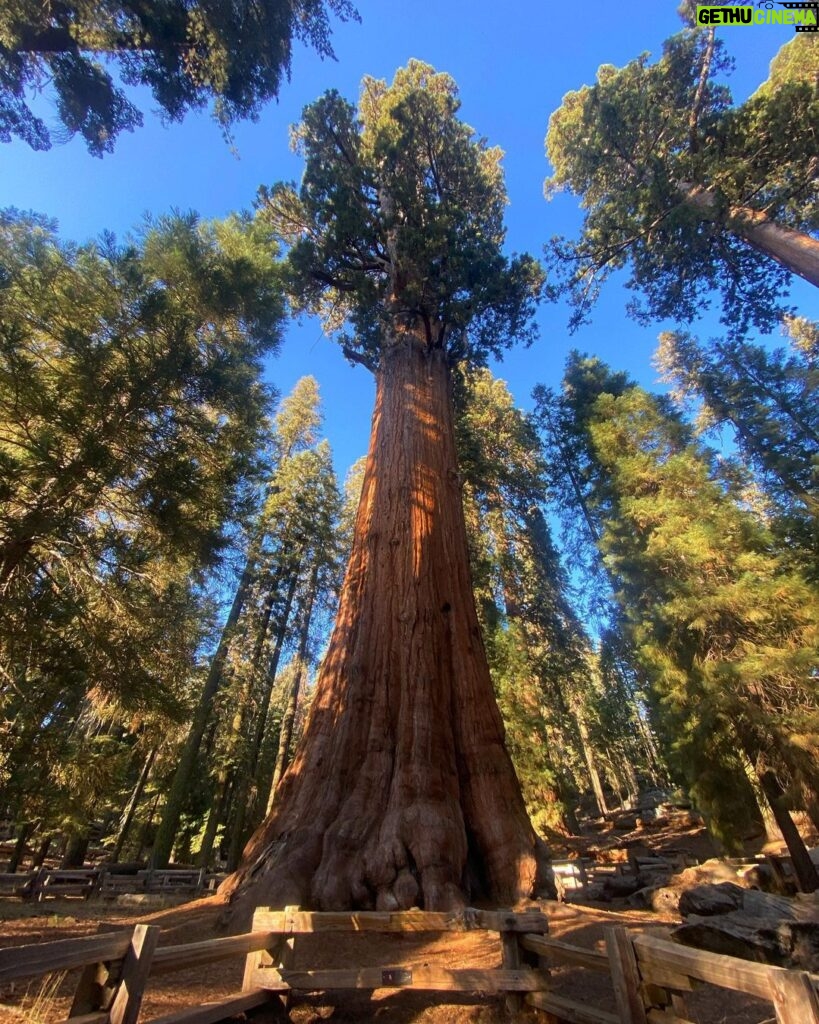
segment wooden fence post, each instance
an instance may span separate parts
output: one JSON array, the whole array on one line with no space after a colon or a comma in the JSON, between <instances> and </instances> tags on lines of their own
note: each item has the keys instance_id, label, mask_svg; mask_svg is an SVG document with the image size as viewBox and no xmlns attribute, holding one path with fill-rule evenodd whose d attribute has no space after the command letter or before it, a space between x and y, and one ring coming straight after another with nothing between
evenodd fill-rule
<instances>
[{"instance_id":1,"label":"wooden fence post","mask_svg":"<svg viewBox=\"0 0 819 1024\"><path fill-rule=\"evenodd\" d=\"M777 1024L819 1024L819 999L813 986L809 975L803 971L790 971L774 974L771 980L771 997L775 1008Z\"/></svg>"},{"instance_id":2,"label":"wooden fence post","mask_svg":"<svg viewBox=\"0 0 819 1024\"><path fill-rule=\"evenodd\" d=\"M521 968L521 951L518 941L518 934L514 931L500 930L500 936L502 955L502 965L504 969L517 970ZM519 1014L524 1005L524 993L514 993L510 992L505 995L505 1006L508 1013L512 1016ZM511 916L509 922L514 928L515 920L513 913L510 909L508 912L500 911L501 919L506 912Z\"/></svg>"},{"instance_id":3,"label":"wooden fence post","mask_svg":"<svg viewBox=\"0 0 819 1024\"><path fill-rule=\"evenodd\" d=\"M287 906L284 912L284 932L276 934L276 940L267 949L251 953L247 956L243 980L243 991L250 991L255 988L253 977L255 969L265 966L274 966L285 969L292 969L295 965L295 944L296 936L293 930L292 915L299 910L299 906ZM261 930L266 915L270 913L269 908L258 908L251 927L252 931ZM286 1009L289 1004L290 998L288 993L279 993L280 1004ZM257 927L256 917L259 913L263 914Z\"/></svg>"},{"instance_id":4,"label":"wooden fence post","mask_svg":"<svg viewBox=\"0 0 819 1024\"><path fill-rule=\"evenodd\" d=\"M116 984L113 980L111 967L105 962L88 963L83 969L75 991L69 1014L69 1019L98 1011L108 1010L116 992ZM97 934L103 934L111 930L102 922L97 925Z\"/></svg>"},{"instance_id":5,"label":"wooden fence post","mask_svg":"<svg viewBox=\"0 0 819 1024\"><path fill-rule=\"evenodd\" d=\"M159 939L160 929L157 925L135 925L130 946L124 957L121 974L109 1015L109 1024L136 1024L141 1006L145 985L150 971L152 958Z\"/></svg>"},{"instance_id":6,"label":"wooden fence post","mask_svg":"<svg viewBox=\"0 0 819 1024\"><path fill-rule=\"evenodd\" d=\"M606 929L606 946L608 954L617 1009L623 1024L648 1024L645 1008L641 992L641 981L636 956L626 929L619 927Z\"/></svg>"}]
</instances>

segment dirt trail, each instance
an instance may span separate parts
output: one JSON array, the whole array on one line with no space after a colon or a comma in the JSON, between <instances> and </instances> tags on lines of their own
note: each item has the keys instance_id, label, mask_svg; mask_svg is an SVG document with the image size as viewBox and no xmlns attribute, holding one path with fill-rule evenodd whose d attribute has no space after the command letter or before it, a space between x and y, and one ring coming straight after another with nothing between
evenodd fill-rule
<instances>
[{"instance_id":1,"label":"dirt trail","mask_svg":"<svg viewBox=\"0 0 819 1024\"><path fill-rule=\"evenodd\" d=\"M0 899L0 946L15 945L93 934L99 929L131 925L137 920L150 921L163 928L161 945L183 944L219 935L220 904L217 899L201 900L146 915L144 909L66 899L31 906L12 899ZM298 938L296 966L346 967L372 965L406 965L432 963L444 967L499 967L500 951L497 934L471 932L440 935L312 935ZM487 997L478 1002L449 993L429 994L380 990L373 993L322 994L294 999L292 1014L295 1024L307 1024L330 1019L336 1024L367 1020L385 1024L479 1024L506 1019L501 1002ZM607 904L542 904L550 919L550 935L587 948L604 949L605 929L613 924L663 936L680 919L671 911L636 910L619 901ZM703 829L680 823L630 831L606 828L577 839L563 841L564 849L555 849L555 856L584 854L606 864L624 860L633 844L646 845L652 853L681 853L701 860L715 853ZM241 988L242 957L202 968L163 975L149 982L141 1018L144 1022L181 1008L221 998ZM77 974L0 989L0 1024L55 1024L66 1017ZM691 1019L697 1024L756 1024L772 1017L769 1005L705 987L692 998ZM608 976L576 968L554 965L552 975L556 992L610 1011L614 1009ZM252 1018L262 1024L272 1017L259 1011ZM521 1019L547 1020L531 1011Z\"/></svg>"}]
</instances>

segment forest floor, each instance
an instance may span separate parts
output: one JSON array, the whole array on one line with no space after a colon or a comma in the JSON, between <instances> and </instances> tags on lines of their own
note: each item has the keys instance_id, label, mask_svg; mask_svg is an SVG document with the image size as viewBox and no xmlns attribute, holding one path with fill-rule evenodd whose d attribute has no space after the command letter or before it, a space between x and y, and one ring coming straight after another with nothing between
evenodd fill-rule
<instances>
[{"instance_id":1,"label":"forest floor","mask_svg":"<svg viewBox=\"0 0 819 1024\"><path fill-rule=\"evenodd\" d=\"M161 945L199 941L217 933L219 908L207 900L146 914L146 907L129 907L97 901L58 899L35 905L0 897L0 945L9 946L70 938L149 919L163 927ZM332 934L299 937L296 967L396 966L428 963L443 967L499 967L500 951L497 933L466 932L439 935L362 935L340 937ZM369 1020L378 1024L487 1024L508 1019L501 1000L486 997L477 1002L473 994L394 992L379 990L372 993L325 993L295 998L290 1011L294 1024L315 1024L326 1019L338 1024ZM684 856L703 861L716 853L704 829L683 818L629 832L611 822L555 849L554 857L584 854L605 865L624 860L623 850L648 848L652 854ZM603 904L571 893L569 903L541 903L550 920L550 936L587 948L604 949L605 928L616 925L662 937L681 919L673 909L636 909L620 898ZM140 1019L144 1021L207 1001L217 1000L241 989L243 957L201 968L163 975L149 982ZM65 1019L78 974L74 973L0 988L0 1024L52 1024ZM771 1004L705 986L692 996L688 1015L695 1024L759 1024L773 1019ZM609 976L574 967L554 965L551 972L555 992L611 1012L614 1008ZM274 1016L261 1010L252 1014L254 1024L269 1024ZM531 1022L554 1020L530 1010L518 1019Z\"/></svg>"}]
</instances>

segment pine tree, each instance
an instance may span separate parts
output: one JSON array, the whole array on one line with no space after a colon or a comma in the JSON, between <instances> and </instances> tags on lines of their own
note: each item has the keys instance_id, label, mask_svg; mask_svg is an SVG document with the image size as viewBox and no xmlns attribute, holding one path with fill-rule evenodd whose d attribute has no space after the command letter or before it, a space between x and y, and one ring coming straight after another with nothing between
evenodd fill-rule
<instances>
[{"instance_id":1,"label":"pine tree","mask_svg":"<svg viewBox=\"0 0 819 1024\"><path fill-rule=\"evenodd\" d=\"M249 795L264 734L269 701L278 660L299 603L298 589L315 564L323 566L328 558L326 545L337 513L338 501L328 445L316 443L321 421L317 381L305 376L282 403L275 419L273 467L263 506L252 530L244 565L222 631L194 711L192 723L167 798L153 852L153 862L158 866L167 865L184 806L199 786L202 773L196 769L207 734L215 735L221 723L226 729L216 742L221 745L220 764L215 785L216 801L229 783L232 788L233 834L242 836ZM202 857L208 858L218 822L230 809L226 803L219 814L212 816ZM220 723L220 702L227 721Z\"/></svg>"},{"instance_id":2,"label":"pine tree","mask_svg":"<svg viewBox=\"0 0 819 1024\"><path fill-rule=\"evenodd\" d=\"M594 377L604 385L576 407L584 412L590 454L600 467L598 490L606 518L600 546L614 579L636 650L646 671L675 760L719 833L729 842L736 842L743 794L749 794L741 759L747 756L764 788L770 772L799 807L815 801L817 780L815 756L816 705L813 685L818 621L809 585L774 553L766 527L738 505L712 468L710 456L664 401L633 386L607 392L605 367L597 367Z\"/></svg>"},{"instance_id":3,"label":"pine tree","mask_svg":"<svg viewBox=\"0 0 819 1024\"><path fill-rule=\"evenodd\" d=\"M792 340L788 349L769 349L762 346L715 339L703 345L687 332L662 333L656 360L664 380L673 385L674 399L686 409L694 402L701 402L696 424L701 432L714 431L727 424L732 428L745 465L752 467L762 490L770 502L771 525L781 545L814 579L819 565L819 414L816 401L819 372L817 357L818 326L804 319L789 319L785 327Z\"/></svg>"}]
</instances>

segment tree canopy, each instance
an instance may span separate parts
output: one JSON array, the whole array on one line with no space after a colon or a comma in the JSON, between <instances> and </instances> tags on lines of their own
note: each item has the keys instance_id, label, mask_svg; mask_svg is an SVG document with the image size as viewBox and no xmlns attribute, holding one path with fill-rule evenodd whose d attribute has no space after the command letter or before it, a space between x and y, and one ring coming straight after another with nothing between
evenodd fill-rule
<instances>
[{"instance_id":1,"label":"tree canopy","mask_svg":"<svg viewBox=\"0 0 819 1024\"><path fill-rule=\"evenodd\" d=\"M713 30L688 29L666 41L661 58L653 64L646 53L622 68L601 65L596 84L566 94L561 107L551 117L545 146L555 173L546 181L546 197L565 187L580 196L586 212L579 240L553 239L550 262L556 274L553 293L566 290L574 305L573 326L585 320L604 280L616 269L630 267L629 287L642 293L630 308L638 317L675 318L689 323L709 304L709 291L721 293L723 318L733 336L743 335L751 325L767 331L781 319L791 271L819 284L819 243L813 235L819 227L816 163L819 98L816 82L817 49L809 36L797 36L773 64L775 87L763 87L741 106L734 106L722 78L731 64Z\"/></svg>"},{"instance_id":2,"label":"tree canopy","mask_svg":"<svg viewBox=\"0 0 819 1024\"><path fill-rule=\"evenodd\" d=\"M18 136L36 149L48 149L53 138L44 120L29 106L29 96L48 83L56 94L57 112L65 134L81 133L91 153L99 155L111 150L120 132L141 126L143 116L120 85L149 87L165 119L178 122L188 112L212 104L213 115L226 130L237 118L256 117L261 105L278 94L283 76L290 76L292 37L312 46L321 56L333 56L330 40L330 12L343 20L359 17L349 0L263 0L250 4L234 4L224 0L169 0L148 4L124 0L80 0L50 5L24 0L0 8L0 142Z\"/></svg>"},{"instance_id":3,"label":"tree canopy","mask_svg":"<svg viewBox=\"0 0 819 1024\"><path fill-rule=\"evenodd\" d=\"M306 163L300 188L281 183L259 191L260 213L290 247L288 260L293 289L302 306L322 315L328 330L337 331L346 321L355 332L341 337L346 355L375 369L386 330L399 325L423 327L429 347L445 349L453 361L466 355L480 363L513 342L532 338L531 314L541 281L540 268L530 256L507 258L500 251L505 236L502 220L506 197L500 165L502 154L456 117L459 104L454 80L416 59L397 72L392 85L369 77L363 79L358 110L333 90L306 108L293 137Z\"/></svg>"}]
</instances>

